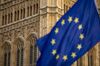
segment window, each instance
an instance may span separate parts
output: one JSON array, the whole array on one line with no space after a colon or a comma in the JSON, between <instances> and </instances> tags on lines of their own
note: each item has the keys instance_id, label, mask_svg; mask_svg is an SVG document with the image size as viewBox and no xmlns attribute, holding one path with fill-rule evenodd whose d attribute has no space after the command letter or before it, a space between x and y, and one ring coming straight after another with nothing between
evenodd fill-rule
<instances>
[{"instance_id":1,"label":"window","mask_svg":"<svg viewBox=\"0 0 100 66\"><path fill-rule=\"evenodd\" d=\"M35 38L32 38L30 41L30 58L29 56L30 60L30 66L36 66L37 56L37 48L35 42L36 41ZM34 44L33 45L33 43L34 43Z\"/></svg>"},{"instance_id":2,"label":"window","mask_svg":"<svg viewBox=\"0 0 100 66\"><path fill-rule=\"evenodd\" d=\"M35 3L33 6L33 16L35 13Z\"/></svg>"},{"instance_id":3,"label":"window","mask_svg":"<svg viewBox=\"0 0 100 66\"><path fill-rule=\"evenodd\" d=\"M23 18L25 18L25 8L23 8Z\"/></svg>"},{"instance_id":4,"label":"window","mask_svg":"<svg viewBox=\"0 0 100 66\"><path fill-rule=\"evenodd\" d=\"M38 4L36 4L36 13L38 13Z\"/></svg>"},{"instance_id":5,"label":"window","mask_svg":"<svg viewBox=\"0 0 100 66\"><path fill-rule=\"evenodd\" d=\"M5 15L5 20L4 25L8 24L7 23L7 15Z\"/></svg>"},{"instance_id":6,"label":"window","mask_svg":"<svg viewBox=\"0 0 100 66\"><path fill-rule=\"evenodd\" d=\"M8 66L10 66L10 55L11 53L9 51L8 56Z\"/></svg>"},{"instance_id":7,"label":"window","mask_svg":"<svg viewBox=\"0 0 100 66\"><path fill-rule=\"evenodd\" d=\"M24 55L23 43L21 40L19 40L17 46L17 55L16 59L17 61L17 65L15 66L23 66L23 53Z\"/></svg>"},{"instance_id":8,"label":"window","mask_svg":"<svg viewBox=\"0 0 100 66\"><path fill-rule=\"evenodd\" d=\"M29 7L27 7L27 16L29 16Z\"/></svg>"},{"instance_id":9,"label":"window","mask_svg":"<svg viewBox=\"0 0 100 66\"><path fill-rule=\"evenodd\" d=\"M4 16L2 16L2 24L3 26L5 21L4 20Z\"/></svg>"},{"instance_id":10,"label":"window","mask_svg":"<svg viewBox=\"0 0 100 66\"><path fill-rule=\"evenodd\" d=\"M16 15L18 21L19 19L19 11L17 11L17 17Z\"/></svg>"},{"instance_id":11,"label":"window","mask_svg":"<svg viewBox=\"0 0 100 66\"><path fill-rule=\"evenodd\" d=\"M32 6L30 6L30 17L32 14Z\"/></svg>"},{"instance_id":12,"label":"window","mask_svg":"<svg viewBox=\"0 0 100 66\"><path fill-rule=\"evenodd\" d=\"M15 12L14 21L16 21L16 15L17 17L16 12L16 10Z\"/></svg>"},{"instance_id":13,"label":"window","mask_svg":"<svg viewBox=\"0 0 100 66\"><path fill-rule=\"evenodd\" d=\"M21 18L22 20L23 11L21 8Z\"/></svg>"},{"instance_id":14,"label":"window","mask_svg":"<svg viewBox=\"0 0 100 66\"><path fill-rule=\"evenodd\" d=\"M4 53L4 66L10 66L10 59L11 53L11 49L10 45L7 44L4 48L5 52Z\"/></svg>"},{"instance_id":15,"label":"window","mask_svg":"<svg viewBox=\"0 0 100 66\"><path fill-rule=\"evenodd\" d=\"M18 48L17 50L17 66L19 66L19 60L20 54L19 56L20 52Z\"/></svg>"},{"instance_id":16,"label":"window","mask_svg":"<svg viewBox=\"0 0 100 66\"><path fill-rule=\"evenodd\" d=\"M11 12L11 19L10 19L12 23L13 19L13 14Z\"/></svg>"},{"instance_id":17,"label":"window","mask_svg":"<svg viewBox=\"0 0 100 66\"><path fill-rule=\"evenodd\" d=\"M7 60L6 62L7 58L7 53L5 53L4 56L4 66L7 66Z\"/></svg>"},{"instance_id":18,"label":"window","mask_svg":"<svg viewBox=\"0 0 100 66\"><path fill-rule=\"evenodd\" d=\"M10 14L8 14L8 25L10 22Z\"/></svg>"},{"instance_id":19,"label":"window","mask_svg":"<svg viewBox=\"0 0 100 66\"><path fill-rule=\"evenodd\" d=\"M17 51L17 66L23 66L23 48L18 48Z\"/></svg>"},{"instance_id":20,"label":"window","mask_svg":"<svg viewBox=\"0 0 100 66\"><path fill-rule=\"evenodd\" d=\"M34 50L34 63L36 63L37 59L37 48L35 43Z\"/></svg>"},{"instance_id":21,"label":"window","mask_svg":"<svg viewBox=\"0 0 100 66\"><path fill-rule=\"evenodd\" d=\"M34 63L33 62L33 46L31 44L30 49L30 64Z\"/></svg>"}]
</instances>

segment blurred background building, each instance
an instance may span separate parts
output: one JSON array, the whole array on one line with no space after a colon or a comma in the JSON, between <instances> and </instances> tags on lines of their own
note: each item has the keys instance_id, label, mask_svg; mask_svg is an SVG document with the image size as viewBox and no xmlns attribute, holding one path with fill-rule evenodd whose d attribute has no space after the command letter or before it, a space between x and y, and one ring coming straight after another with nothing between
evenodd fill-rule
<instances>
[{"instance_id":1,"label":"blurred background building","mask_svg":"<svg viewBox=\"0 0 100 66\"><path fill-rule=\"evenodd\" d=\"M0 0L0 66L36 66L36 62L39 56L39 52L36 45L36 39L42 36L43 36L49 32L56 22L64 13L70 9L72 5L77 1L74 0ZM73 66L100 66L100 44L97 44L94 48L87 53L81 58L72 65ZM100 0L97 0L98 9L99 15L100 13Z\"/></svg>"}]
</instances>

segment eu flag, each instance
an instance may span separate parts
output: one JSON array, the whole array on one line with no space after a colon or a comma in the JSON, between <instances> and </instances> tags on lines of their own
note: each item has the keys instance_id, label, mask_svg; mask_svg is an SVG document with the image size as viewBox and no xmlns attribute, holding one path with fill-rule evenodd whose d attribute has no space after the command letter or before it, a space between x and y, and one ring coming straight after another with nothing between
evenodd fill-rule
<instances>
[{"instance_id":1,"label":"eu flag","mask_svg":"<svg viewBox=\"0 0 100 66\"><path fill-rule=\"evenodd\" d=\"M97 44L100 40L100 19L98 14L97 11L94 1L95 0L78 0L70 10L64 14L52 29L50 33L49 33L43 37L38 39L37 42L37 44L41 52L41 55L37 62L37 66L71 66L71 64L77 60Z\"/></svg>"}]
</instances>

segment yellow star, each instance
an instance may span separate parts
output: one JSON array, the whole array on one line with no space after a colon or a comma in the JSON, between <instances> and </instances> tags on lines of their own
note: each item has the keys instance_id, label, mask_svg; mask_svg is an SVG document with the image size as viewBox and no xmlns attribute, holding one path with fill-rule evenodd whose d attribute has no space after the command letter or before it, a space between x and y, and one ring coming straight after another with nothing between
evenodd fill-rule
<instances>
[{"instance_id":1,"label":"yellow star","mask_svg":"<svg viewBox=\"0 0 100 66\"><path fill-rule=\"evenodd\" d=\"M52 54L55 55L57 51L55 49L54 51L53 49Z\"/></svg>"},{"instance_id":2,"label":"yellow star","mask_svg":"<svg viewBox=\"0 0 100 66\"><path fill-rule=\"evenodd\" d=\"M63 59L65 62L68 58L66 54L64 57L63 55Z\"/></svg>"},{"instance_id":3,"label":"yellow star","mask_svg":"<svg viewBox=\"0 0 100 66\"><path fill-rule=\"evenodd\" d=\"M81 23L78 27L79 31L80 30L82 29L82 25Z\"/></svg>"},{"instance_id":4,"label":"yellow star","mask_svg":"<svg viewBox=\"0 0 100 66\"><path fill-rule=\"evenodd\" d=\"M81 50L80 49L82 48L82 45L80 44L78 44L77 49Z\"/></svg>"},{"instance_id":5,"label":"yellow star","mask_svg":"<svg viewBox=\"0 0 100 66\"><path fill-rule=\"evenodd\" d=\"M55 39L52 39L51 42L52 46L53 45L56 43Z\"/></svg>"},{"instance_id":6,"label":"yellow star","mask_svg":"<svg viewBox=\"0 0 100 66\"><path fill-rule=\"evenodd\" d=\"M79 38L82 39L80 40L84 39L84 35L82 34L81 33Z\"/></svg>"},{"instance_id":7,"label":"yellow star","mask_svg":"<svg viewBox=\"0 0 100 66\"><path fill-rule=\"evenodd\" d=\"M72 17L69 16L68 21L69 23L72 22Z\"/></svg>"},{"instance_id":8,"label":"yellow star","mask_svg":"<svg viewBox=\"0 0 100 66\"><path fill-rule=\"evenodd\" d=\"M56 28L55 31L56 35L59 31L59 28Z\"/></svg>"},{"instance_id":9,"label":"yellow star","mask_svg":"<svg viewBox=\"0 0 100 66\"><path fill-rule=\"evenodd\" d=\"M79 18L76 17L74 21L76 23L80 22L79 21Z\"/></svg>"},{"instance_id":10,"label":"yellow star","mask_svg":"<svg viewBox=\"0 0 100 66\"><path fill-rule=\"evenodd\" d=\"M59 59L59 55L58 56L57 54L56 59Z\"/></svg>"},{"instance_id":11,"label":"yellow star","mask_svg":"<svg viewBox=\"0 0 100 66\"><path fill-rule=\"evenodd\" d=\"M65 24L65 20L63 19L61 23L63 26Z\"/></svg>"},{"instance_id":12,"label":"yellow star","mask_svg":"<svg viewBox=\"0 0 100 66\"><path fill-rule=\"evenodd\" d=\"M76 53L74 52L71 54L72 58L75 58L76 57Z\"/></svg>"}]
</instances>

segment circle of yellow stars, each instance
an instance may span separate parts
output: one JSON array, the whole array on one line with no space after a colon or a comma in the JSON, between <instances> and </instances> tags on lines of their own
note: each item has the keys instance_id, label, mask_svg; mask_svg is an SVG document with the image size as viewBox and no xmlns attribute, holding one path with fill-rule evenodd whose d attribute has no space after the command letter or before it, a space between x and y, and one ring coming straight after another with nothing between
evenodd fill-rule
<instances>
[{"instance_id":1,"label":"circle of yellow stars","mask_svg":"<svg viewBox=\"0 0 100 66\"><path fill-rule=\"evenodd\" d=\"M79 18L78 17L72 18L74 17L69 16L67 21L70 23L72 22L77 23L79 22ZM52 50L52 55L54 55L57 61L59 58L61 57L59 56L61 55L57 54L57 50L55 49ZM67 55L63 55L62 59L64 60L62 61L67 61L68 60L68 56ZM82 48L82 44L77 44L77 47L75 47L79 50L83 49ZM76 52L72 52L71 55L72 58L75 58L77 56ZM54 31L56 35L57 34L59 33L59 28L57 26ZM84 38L84 34L80 33L79 38L81 40L85 39ZM51 41L51 44L54 45L56 44L56 39L53 38ZM83 25L81 24L78 25L78 30L79 30L83 29ZM64 19L61 21L61 24L62 26L66 24L64 23L66 23Z\"/></svg>"}]
</instances>

